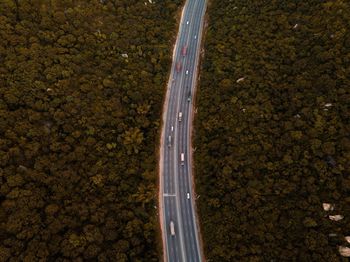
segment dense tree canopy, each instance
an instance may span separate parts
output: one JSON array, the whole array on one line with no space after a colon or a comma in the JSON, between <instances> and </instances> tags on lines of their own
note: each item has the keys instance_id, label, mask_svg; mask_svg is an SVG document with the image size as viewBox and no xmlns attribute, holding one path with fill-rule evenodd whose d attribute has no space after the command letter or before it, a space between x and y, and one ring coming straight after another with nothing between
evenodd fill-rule
<instances>
[{"instance_id":1,"label":"dense tree canopy","mask_svg":"<svg viewBox=\"0 0 350 262\"><path fill-rule=\"evenodd\" d=\"M337 246L347 246L344 236L350 235L350 136L350 5L349 1L335 0L282 1L276 0L221 0L211 2L209 9L209 24L205 41L205 53L197 102L198 112L196 116L195 163L197 192L200 196L198 202L206 256L212 261L341 261ZM325 211L322 203L334 205L333 210ZM344 219L338 220L328 215L342 215Z\"/></svg>"},{"instance_id":2,"label":"dense tree canopy","mask_svg":"<svg viewBox=\"0 0 350 262\"><path fill-rule=\"evenodd\" d=\"M157 211L155 207L157 200L156 184L157 178L156 146L158 142L162 102L171 61L171 46L175 33L178 8L182 1L178 0L146 1L128 0L2 0L0 6L0 261L159 261Z\"/></svg>"}]
</instances>

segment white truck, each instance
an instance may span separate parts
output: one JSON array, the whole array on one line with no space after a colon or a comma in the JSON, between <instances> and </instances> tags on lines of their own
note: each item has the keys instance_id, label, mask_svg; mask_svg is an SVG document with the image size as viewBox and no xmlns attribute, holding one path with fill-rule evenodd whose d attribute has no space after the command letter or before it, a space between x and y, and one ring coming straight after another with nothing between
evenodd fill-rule
<instances>
[{"instance_id":1,"label":"white truck","mask_svg":"<svg viewBox=\"0 0 350 262\"><path fill-rule=\"evenodd\" d=\"M175 231L174 222L172 221L170 221L170 232L172 236L175 236Z\"/></svg>"},{"instance_id":2,"label":"white truck","mask_svg":"<svg viewBox=\"0 0 350 262\"><path fill-rule=\"evenodd\" d=\"M180 123L182 120L182 112L179 112L178 119Z\"/></svg>"},{"instance_id":3,"label":"white truck","mask_svg":"<svg viewBox=\"0 0 350 262\"><path fill-rule=\"evenodd\" d=\"M184 153L181 153L181 165L184 165L185 157Z\"/></svg>"}]
</instances>

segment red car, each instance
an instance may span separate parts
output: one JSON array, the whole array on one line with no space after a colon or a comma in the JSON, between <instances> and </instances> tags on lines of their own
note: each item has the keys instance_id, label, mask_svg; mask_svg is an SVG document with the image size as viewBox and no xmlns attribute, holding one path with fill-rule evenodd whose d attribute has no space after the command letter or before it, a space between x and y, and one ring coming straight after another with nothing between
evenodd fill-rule
<instances>
[{"instance_id":1,"label":"red car","mask_svg":"<svg viewBox=\"0 0 350 262\"><path fill-rule=\"evenodd\" d=\"M182 67L181 62L177 62L176 67L176 71L179 72L180 72Z\"/></svg>"},{"instance_id":2,"label":"red car","mask_svg":"<svg viewBox=\"0 0 350 262\"><path fill-rule=\"evenodd\" d=\"M181 53L182 53L182 56L186 56L187 50L187 45L183 46Z\"/></svg>"}]
</instances>

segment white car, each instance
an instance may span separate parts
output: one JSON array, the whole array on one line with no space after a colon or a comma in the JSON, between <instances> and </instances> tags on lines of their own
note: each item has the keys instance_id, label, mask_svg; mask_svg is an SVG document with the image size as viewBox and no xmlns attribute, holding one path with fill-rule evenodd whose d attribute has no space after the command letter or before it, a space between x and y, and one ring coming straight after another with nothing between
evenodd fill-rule
<instances>
[{"instance_id":1,"label":"white car","mask_svg":"<svg viewBox=\"0 0 350 262\"><path fill-rule=\"evenodd\" d=\"M186 23L188 26L189 22L189 21L187 21Z\"/></svg>"},{"instance_id":2,"label":"white car","mask_svg":"<svg viewBox=\"0 0 350 262\"><path fill-rule=\"evenodd\" d=\"M190 199L190 195L191 194L187 193L187 199Z\"/></svg>"},{"instance_id":3,"label":"white car","mask_svg":"<svg viewBox=\"0 0 350 262\"><path fill-rule=\"evenodd\" d=\"M197 35L196 36L195 34L194 39L197 39Z\"/></svg>"},{"instance_id":4,"label":"white car","mask_svg":"<svg viewBox=\"0 0 350 262\"><path fill-rule=\"evenodd\" d=\"M186 75L188 75L188 70L186 70Z\"/></svg>"}]
</instances>

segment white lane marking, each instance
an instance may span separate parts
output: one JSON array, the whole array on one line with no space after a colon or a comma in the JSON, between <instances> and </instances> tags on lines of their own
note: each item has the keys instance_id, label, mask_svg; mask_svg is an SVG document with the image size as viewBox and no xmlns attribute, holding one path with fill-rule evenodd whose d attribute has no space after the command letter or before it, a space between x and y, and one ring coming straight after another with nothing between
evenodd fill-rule
<instances>
[{"instance_id":1,"label":"white lane marking","mask_svg":"<svg viewBox=\"0 0 350 262\"><path fill-rule=\"evenodd\" d=\"M179 198L180 197L176 197L176 214L178 219L179 229L179 234L181 249L182 261L186 261L184 242L184 236L182 222L182 218L180 212L180 208L181 204ZM178 158L178 143L176 143L178 135L178 128L176 128L174 134L175 132L174 143L175 148L174 150L175 154L174 155L174 166L175 170L174 174L175 178L175 192L179 194L178 173ZM182 88L180 89L179 87L179 92L177 97L177 101L175 113L176 112L180 111L179 110L181 95ZM181 75L179 83L180 88L181 86L184 78L183 71L181 71ZM185 38L185 42L187 43L189 38L189 32L193 31L192 30L192 26ZM186 56L182 64L186 64L187 58ZM192 22L193 17L192 15L191 20ZM196 6L197 1L194 5Z\"/></svg>"},{"instance_id":2,"label":"white lane marking","mask_svg":"<svg viewBox=\"0 0 350 262\"><path fill-rule=\"evenodd\" d=\"M197 222L196 218L195 209L195 201L192 197L190 200L191 201L192 217L194 225L195 237L198 255L199 255L199 261L202 261L199 239L198 238ZM194 69L191 88L192 86L193 88L192 94L193 93L194 95L196 88L197 72L198 66L199 54L200 53L196 52L197 55L195 57ZM200 50L200 46L202 37L203 25L202 18L203 20L203 14L201 18L200 28L199 29L197 45L196 50ZM190 152L187 157L188 162L187 169L189 176L191 182L190 187L192 187L193 178L190 166L192 158L191 157L191 152L189 151ZM191 144L191 133L187 131L187 135L188 143ZM189 118L192 114L191 113L193 109L193 103L192 103L189 108L189 112L188 116ZM202 14L204 13L205 13L206 7L206 1L204 1L204 4L202 8ZM190 130L191 121L187 121L187 129ZM192 232L191 230L191 234L192 236ZM193 245L190 246L193 247Z\"/></svg>"},{"instance_id":3,"label":"white lane marking","mask_svg":"<svg viewBox=\"0 0 350 262\"><path fill-rule=\"evenodd\" d=\"M169 113L169 104L171 93L171 82L168 82L168 88L166 94L165 109L163 113L163 124L164 122L163 130L161 138L161 151L162 153L160 157L160 183L161 187L160 192L164 192L164 185L163 177L165 168L164 163L164 155L166 155L164 148L164 142L166 130L167 116ZM160 196L160 205L162 209L163 217L163 223L161 223L162 233L163 231L163 246L166 251L164 254L164 260L170 261L170 254L166 229L167 228L165 214L165 207L164 198ZM173 61L171 70L171 74L173 74L175 67L175 63L176 63L175 59L179 51L179 47L178 46L181 35L184 16L185 11L188 5L188 1L186 1L181 14L181 19L177 36L173 51ZM167 185L165 187L170 187L169 180Z\"/></svg>"},{"instance_id":4,"label":"white lane marking","mask_svg":"<svg viewBox=\"0 0 350 262\"><path fill-rule=\"evenodd\" d=\"M175 161L174 165L176 166L177 164ZM171 180L174 178L171 176L170 180ZM177 245L175 245L176 249L178 248ZM176 172L174 175L176 176L177 175ZM180 261L179 258L176 260ZM168 259L169 257L169 252L168 254ZM176 178L175 176L175 181L176 179ZM174 52L173 54L175 55ZM181 31L180 29L179 31ZM184 10L183 9L183 11L184 11ZM183 17L183 16L182 15L182 17ZM181 26L180 25L180 27L181 27ZM176 51L177 51L177 50L176 49ZM172 71L173 73L173 70ZM182 79L181 78L181 80L182 80ZM192 202L192 201L191 200L191 202ZM181 242L181 244L182 244L182 243ZM166 246L167 246L167 245L166 244Z\"/></svg>"},{"instance_id":5,"label":"white lane marking","mask_svg":"<svg viewBox=\"0 0 350 262\"><path fill-rule=\"evenodd\" d=\"M190 241L185 245L190 249L186 250L186 254L189 250L195 250L196 246L196 238L193 238L193 236L194 235L190 236L190 232L192 232L192 228L190 226L193 222L194 224L196 222L191 220L194 218L188 220L187 218L192 217L188 215L187 216L185 215L183 222L185 227L183 228L189 227L190 229L191 230L186 230L184 229L185 240L186 240ZM186 142L186 133L187 135L187 139L188 137L189 132L185 132L189 130L190 115L189 113L186 117L187 121L187 126L183 125L178 129L180 129L180 133L178 141L188 148L190 144L183 143ZM185 59L184 64L185 66L187 61L187 60L196 59L197 55L197 51L196 53L191 55ZM182 203L181 198L180 199L181 211L183 208L188 209L185 211L185 214L189 212L188 208L184 208L188 204L186 202ZM186 185L189 184L186 180L188 181L188 177L187 175L187 179L183 179L183 184L184 182L185 188L185 192L188 192L187 188L186 190ZM182 96L186 93L185 92L182 88L180 95L181 100L182 100ZM186 174L185 170L181 169L180 171L182 174L182 178L184 178L185 173ZM192 35L192 31L196 29L192 26L189 31L189 35ZM193 12L191 19L191 21L192 21L197 12ZM187 162L185 168L189 169L189 162ZM195 4L194 10L198 9L197 8L197 1ZM192 78L191 85L192 84L194 79L192 74L191 78ZM187 41L193 41L191 39L187 38ZM181 212L180 211L181 219L183 214L182 212ZM185 258L190 259L190 255L189 255ZM189 42L185 43L189 46ZM185 107L187 107L187 103L185 103ZM187 155L186 159L190 158ZM180 103L180 106L182 106L182 103ZM198 254L200 254L200 251L198 251ZM197 252L193 252L194 255ZM190 141L189 138L188 141ZM198 46L198 41L197 44ZM183 200L186 201L188 200Z\"/></svg>"},{"instance_id":6,"label":"white lane marking","mask_svg":"<svg viewBox=\"0 0 350 262\"><path fill-rule=\"evenodd\" d=\"M176 207L179 226L179 230L182 253L183 257L183 261L186 261L187 257L188 256L184 257L186 251L184 245L184 234L187 235L188 233L187 231L183 232L184 228L182 224L182 219L181 206L182 208L181 199L178 198L180 197L176 197ZM176 158L178 157L178 144L180 143L176 143L176 141L180 141L179 142L183 140L181 136L182 135L179 135L179 139L177 139L178 129L176 129L175 132L175 137L174 141L175 149L175 154L174 158L175 170L174 174L175 176L175 188L176 186L175 192L179 193L180 191L179 187L178 174L179 176L178 167L178 162ZM179 111L179 108L181 105L180 101L182 97L182 92L184 92L183 88L181 88L178 95L177 100L177 108L176 112ZM193 27L190 27L185 38L186 45L188 45L188 42L192 33ZM183 78L184 80L183 70L181 73L180 82L179 81L180 88L183 84ZM188 59L188 56L186 56L183 61L183 63L185 66ZM191 23L191 25L193 20L195 12L194 11L190 19ZM195 1L193 9L196 10L197 4ZM188 222L185 218L184 221L185 227L188 223ZM185 129L184 125L181 129Z\"/></svg>"},{"instance_id":7,"label":"white lane marking","mask_svg":"<svg viewBox=\"0 0 350 262\"><path fill-rule=\"evenodd\" d=\"M170 98L172 91L175 92L177 91L176 88L171 89L172 84L169 80L168 87L166 97L166 107L163 114L163 119L164 125L161 140L162 141L161 146L161 151L166 155L164 148L164 139L166 132L166 124L169 116L170 120L172 120L170 116L172 112L172 104L170 104ZM171 78L174 74L175 70L176 57L180 51L179 48L179 43L181 39L181 35L183 31L183 22L185 18L185 12L188 8L188 1L186 1L181 14L181 20L179 26L178 34L176 40L173 51L173 61L171 71ZM166 170L164 163L163 154L161 154L160 163L160 176L161 192L164 192L163 170ZM168 252L164 252L164 259L167 258L167 261L170 261L168 240L165 230L161 230L163 231L163 245ZM166 223L165 214L165 208L163 207L164 203L164 198L160 197L160 204L162 208L163 212L163 219L162 228L166 227ZM169 189L173 181L173 177L169 176L166 183L165 188ZM177 102L173 98L173 103ZM165 191L171 191L167 190Z\"/></svg>"},{"instance_id":8,"label":"white lane marking","mask_svg":"<svg viewBox=\"0 0 350 262\"><path fill-rule=\"evenodd\" d=\"M168 165L167 164L169 160L168 161L169 157L170 156L168 156L166 148L164 146L164 160L165 160L163 165L165 172L164 171L162 175L164 175L167 169L168 169ZM168 179L167 180L165 176L164 178L165 182L164 189L162 190L169 191L169 187L170 187Z\"/></svg>"},{"instance_id":9,"label":"white lane marking","mask_svg":"<svg viewBox=\"0 0 350 262\"><path fill-rule=\"evenodd\" d=\"M177 212L180 216L179 220L179 224L182 224L182 219L184 222L184 226L182 226L181 225L179 230L183 232L179 233L182 234L186 235L185 240L190 240L190 243L184 243L188 246L188 244L190 244L192 251L194 246L196 245L196 239L192 242L193 236L190 239L188 230L184 230L184 227L188 226L192 223L190 222L194 223L194 221L190 220L189 222L186 217L183 220L182 217L183 216L182 212ZM180 174L175 171L175 178L176 192L180 190L180 188L179 190L180 185L177 179ZM191 27L188 34L186 38L186 42L188 46L188 41L190 41L189 37L194 29L195 28ZM177 208L178 210L178 205L183 206L182 199L178 200L176 197L177 203L176 209ZM182 100L182 95L186 92L182 89L181 88L180 93L178 99ZM180 87L183 86L183 76L184 78L183 71L181 75ZM192 14L191 21L192 21L197 12L192 12ZM192 57L188 58L189 57L185 57L184 61L184 65L186 64L186 60L191 59L192 59ZM184 130L180 130L183 129L186 131L185 125L181 127L179 132ZM195 2L195 5L194 10L196 10L197 6L197 2ZM178 106L182 106L182 103L178 104ZM177 146L175 150L178 149L178 144L175 145ZM175 166L175 170L177 170L178 166ZM178 171L183 172L182 168ZM175 161L175 165L177 165L177 161ZM185 250L183 250L187 253L189 251ZM188 255L185 259L189 259ZM176 130L175 130L176 136L177 134ZM179 139L175 139L176 142ZM186 183L184 179L184 181L186 187ZM182 139L179 143L181 144ZM193 53L194 57L195 59L195 53L194 55ZM192 81L193 83L193 79L192 77ZM187 115L187 119L189 118ZM183 243L181 243L182 247ZM189 130L188 128L186 129ZM186 216L189 217L191 216ZM181 239L181 234L180 237ZM188 122L187 125L188 126Z\"/></svg>"},{"instance_id":10,"label":"white lane marking","mask_svg":"<svg viewBox=\"0 0 350 262\"><path fill-rule=\"evenodd\" d=\"M182 31L183 33L182 23L181 24L180 22L180 26L179 31L174 50L173 56L173 60L174 62L176 58L179 51L179 47L181 35ZM183 246L184 244L182 240L182 235L180 231L179 233L181 249L182 261L186 261L184 255L184 250ZM164 114L164 119L163 117L165 124L168 119L169 105L172 109L172 104L168 102L167 113L168 114ZM185 6L182 11L181 20L181 23L184 18L184 12L188 7L188 1L186 1ZM176 214L178 219L179 217L178 206L176 204ZM174 87L173 92L181 92L180 88L175 88ZM178 84L181 88L181 83L183 79L183 75L181 73L181 78L179 83ZM169 183L170 186L174 177L170 176ZM177 166L177 161L174 161L173 163L175 170ZM173 62L172 67L172 75L174 71L175 73L174 68L175 64ZM171 91L168 88L169 92L168 101L170 100ZM166 247L168 250L167 241L167 235L165 235L166 240L165 243L167 247ZM173 103L178 105L178 101L174 100L173 98ZM176 171L173 175L175 176L175 187L176 185ZM169 252L166 253L169 262ZM175 154L173 158L174 159L176 160L177 155ZM178 231L182 230L181 226ZM176 115L178 110L176 110L175 113ZM175 128L175 134L177 129L178 128ZM179 254L178 253L176 249L176 254ZM170 108L170 114L172 110ZM171 119L170 115L169 118ZM175 150L176 152L176 147ZM176 193L176 188L175 191ZM177 245L176 248L177 250Z\"/></svg>"},{"instance_id":11,"label":"white lane marking","mask_svg":"<svg viewBox=\"0 0 350 262\"><path fill-rule=\"evenodd\" d=\"M170 247L170 253L173 254L174 254L174 249L172 245ZM169 260L168 259L168 261L169 261Z\"/></svg>"},{"instance_id":12,"label":"white lane marking","mask_svg":"<svg viewBox=\"0 0 350 262\"><path fill-rule=\"evenodd\" d=\"M175 197L176 195L177 194L172 194L164 193L163 196L166 197Z\"/></svg>"}]
</instances>

